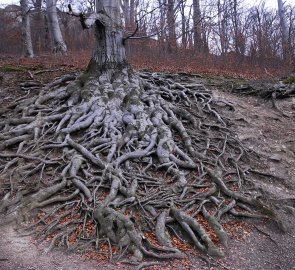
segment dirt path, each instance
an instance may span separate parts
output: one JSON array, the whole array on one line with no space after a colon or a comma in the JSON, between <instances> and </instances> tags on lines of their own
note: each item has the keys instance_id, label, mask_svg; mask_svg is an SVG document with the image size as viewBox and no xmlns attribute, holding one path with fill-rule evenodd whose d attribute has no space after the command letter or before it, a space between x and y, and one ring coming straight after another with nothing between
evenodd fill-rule
<instances>
[{"instance_id":1,"label":"dirt path","mask_svg":"<svg viewBox=\"0 0 295 270\"><path fill-rule=\"evenodd\" d=\"M212 260L210 266L198 256L189 256L189 264L185 269L218 269L246 270L250 269L277 270L290 270L295 269L295 170L295 120L294 115L288 118L283 116L272 108L271 103L255 97L241 96L226 91L214 90L215 98L225 100L233 104L236 110L234 112L225 110L229 117L234 118L234 127L240 140L249 147L261 155L257 172L253 174L256 187L282 206L275 211L282 223L268 222L260 220L246 220L248 226L237 226L231 237L228 250L225 250L226 257L220 260ZM110 264L103 264L96 261L85 261L81 254L67 254L59 250L54 251L48 254L44 254L44 246L36 246L30 237L20 237L11 224L0 227L0 270L7 270L21 269L28 270L50 270L85 269L89 270L96 269L131 269L122 265ZM166 262L163 266L148 269L184 269L181 263ZM290 110L292 101L287 100L277 103L283 110ZM0 94L9 99L6 93L0 90Z\"/></svg>"},{"instance_id":2,"label":"dirt path","mask_svg":"<svg viewBox=\"0 0 295 270\"><path fill-rule=\"evenodd\" d=\"M276 208L276 214L283 223L268 222L257 220L248 220L252 231L241 241L234 240L231 244L226 260L230 269L285 269L283 270L295 269L295 168L295 122L294 109L291 117L283 117L281 113L273 109L271 102L267 102L259 98L248 96L242 96L225 91L215 90L215 96L232 103L236 109L234 113L234 130L236 130L239 138L242 142L261 156L257 170L271 175L266 175L254 174L254 180L257 187L280 205L280 208ZM292 106L293 102L290 98L286 100L278 101L278 106L285 111L292 111Z\"/></svg>"},{"instance_id":3,"label":"dirt path","mask_svg":"<svg viewBox=\"0 0 295 270\"><path fill-rule=\"evenodd\" d=\"M56 251L46 254L42 246L37 247L32 241L31 237L27 236L25 237L21 237L18 232L14 229L12 225L7 225L0 228L0 270L14 270L18 269L25 270L70 270L91 270L98 269L97 263L90 261L85 261L81 255L75 254L66 254L60 251ZM115 266L110 265L106 268L103 266L99 266L99 269L117 269Z\"/></svg>"},{"instance_id":4,"label":"dirt path","mask_svg":"<svg viewBox=\"0 0 295 270\"><path fill-rule=\"evenodd\" d=\"M230 247L226 252L226 258L213 262L211 268L199 257L189 256L190 267L185 269L197 270L206 269L217 269L246 270L250 269L261 270L288 270L295 269L295 256L294 252L295 236L294 226L285 234L275 228L277 227L272 223L267 224L261 221L249 226L247 231L241 228L235 232L239 235L239 240L231 238ZM13 229L12 225L1 227L0 234L0 270L13 270L17 269L28 270L88 270L101 269L105 270L122 269L129 269L122 265L104 264L94 261L85 261L82 255L76 254L66 254L61 251L54 251L48 254L44 253L44 246L37 246L33 244L30 237L20 237L17 231ZM163 265L160 269L175 269L179 270L184 269L181 265L172 265L168 263Z\"/></svg>"}]
</instances>

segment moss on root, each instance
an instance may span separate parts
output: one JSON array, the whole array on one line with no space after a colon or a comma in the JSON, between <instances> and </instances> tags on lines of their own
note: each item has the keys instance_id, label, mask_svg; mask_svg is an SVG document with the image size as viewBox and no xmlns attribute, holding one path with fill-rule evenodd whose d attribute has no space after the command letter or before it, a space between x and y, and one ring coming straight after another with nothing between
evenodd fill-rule
<instances>
[{"instance_id":1,"label":"moss on root","mask_svg":"<svg viewBox=\"0 0 295 270\"><path fill-rule=\"evenodd\" d=\"M287 84L291 84L295 83L295 76L290 76L282 81L284 82L282 83Z\"/></svg>"}]
</instances>

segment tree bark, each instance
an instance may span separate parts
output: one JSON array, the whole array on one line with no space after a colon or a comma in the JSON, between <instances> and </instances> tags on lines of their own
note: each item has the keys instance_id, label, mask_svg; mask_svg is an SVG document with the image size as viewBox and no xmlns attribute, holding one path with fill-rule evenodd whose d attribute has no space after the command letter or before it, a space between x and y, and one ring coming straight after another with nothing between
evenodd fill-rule
<instances>
[{"instance_id":1,"label":"tree bark","mask_svg":"<svg viewBox=\"0 0 295 270\"><path fill-rule=\"evenodd\" d=\"M218 27L220 42L220 49L221 55L225 56L228 50L227 25L227 23L225 18L227 15L227 9L224 3L222 5L220 1L221 0L219 0L217 4L218 18Z\"/></svg>"},{"instance_id":2,"label":"tree bark","mask_svg":"<svg viewBox=\"0 0 295 270\"><path fill-rule=\"evenodd\" d=\"M42 13L41 8L42 4L42 0L37 0L33 2L35 10L34 21L34 25L36 29L35 31L36 41L36 45L35 45L38 49L39 54L41 52L42 44L42 36L44 35L45 29L44 24L42 18Z\"/></svg>"},{"instance_id":3,"label":"tree bark","mask_svg":"<svg viewBox=\"0 0 295 270\"><path fill-rule=\"evenodd\" d=\"M235 0L233 1L232 14L232 20L234 35L234 41L235 53L238 54L240 53L239 49L238 34L239 29L238 28L238 21L237 4L237 0Z\"/></svg>"},{"instance_id":4,"label":"tree bark","mask_svg":"<svg viewBox=\"0 0 295 270\"><path fill-rule=\"evenodd\" d=\"M136 9L136 5L134 0L130 0L130 24L133 29L135 26Z\"/></svg>"},{"instance_id":5,"label":"tree bark","mask_svg":"<svg viewBox=\"0 0 295 270\"><path fill-rule=\"evenodd\" d=\"M187 48L187 37L186 20L187 20L185 14L185 7L186 1L181 1L180 5L181 21L181 40L182 48L185 49Z\"/></svg>"},{"instance_id":6,"label":"tree bark","mask_svg":"<svg viewBox=\"0 0 295 270\"><path fill-rule=\"evenodd\" d=\"M166 52L165 44L166 46L165 36L165 32L167 32L163 30L165 29L166 15L167 15L165 11L165 0L159 0L157 1L159 8L159 27L158 36L159 50L161 53L164 49Z\"/></svg>"},{"instance_id":7,"label":"tree bark","mask_svg":"<svg viewBox=\"0 0 295 270\"><path fill-rule=\"evenodd\" d=\"M123 42L123 30L121 18L120 13L120 1L116 0L101 0L96 2L96 14L92 14L85 20L85 24L87 28L94 26L95 38L96 43L94 48L93 55L88 67L88 71L95 72L104 70L109 69L114 69L118 67L125 67L127 64L125 48Z\"/></svg>"},{"instance_id":8,"label":"tree bark","mask_svg":"<svg viewBox=\"0 0 295 270\"><path fill-rule=\"evenodd\" d=\"M63 39L59 24L58 17L57 18L56 0L46 0L47 15L48 19L48 24L53 42L53 51L55 52L59 52L66 53L67 51L67 47Z\"/></svg>"},{"instance_id":9,"label":"tree bark","mask_svg":"<svg viewBox=\"0 0 295 270\"><path fill-rule=\"evenodd\" d=\"M201 18L200 1L198 0L193 0L193 24L194 42L194 46L195 50L197 53L201 53L202 51L202 44L201 25Z\"/></svg>"},{"instance_id":10,"label":"tree bark","mask_svg":"<svg viewBox=\"0 0 295 270\"><path fill-rule=\"evenodd\" d=\"M21 7L22 19L22 45L23 43L22 56L25 57L34 57L32 41L31 37L30 18L29 12L28 1L26 0L21 0L20 3Z\"/></svg>"},{"instance_id":11,"label":"tree bark","mask_svg":"<svg viewBox=\"0 0 295 270\"><path fill-rule=\"evenodd\" d=\"M278 14L280 19L280 23L282 35L282 46L283 58L284 60L288 59L290 51L290 47L288 41L288 32L287 25L284 13L284 9L282 0L278 0Z\"/></svg>"},{"instance_id":12,"label":"tree bark","mask_svg":"<svg viewBox=\"0 0 295 270\"><path fill-rule=\"evenodd\" d=\"M176 39L175 25L174 6L174 0L168 0L167 7L167 19L168 37L168 52L171 53L175 50L177 46Z\"/></svg>"},{"instance_id":13,"label":"tree bark","mask_svg":"<svg viewBox=\"0 0 295 270\"><path fill-rule=\"evenodd\" d=\"M125 23L125 27L127 27L127 29L130 25L130 5L129 0L123 0L123 12Z\"/></svg>"}]
</instances>

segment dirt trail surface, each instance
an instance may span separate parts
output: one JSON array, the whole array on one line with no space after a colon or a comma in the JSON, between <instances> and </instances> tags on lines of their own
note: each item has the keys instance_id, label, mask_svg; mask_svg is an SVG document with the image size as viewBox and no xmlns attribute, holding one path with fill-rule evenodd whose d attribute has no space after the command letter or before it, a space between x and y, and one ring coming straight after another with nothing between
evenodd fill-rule
<instances>
[{"instance_id":1,"label":"dirt trail surface","mask_svg":"<svg viewBox=\"0 0 295 270\"><path fill-rule=\"evenodd\" d=\"M89 261L83 261L81 256L76 254L67 255L62 252L54 251L48 254L44 252L44 247L38 247L32 243L31 237L25 236L27 237L20 236L18 232L10 225L2 227L0 231L0 270L12 270L16 269L29 270L49 270L54 269L59 270L74 269L72 270L84 269L93 270L98 268L96 263ZM113 269L115 268L109 267L106 269ZM100 269L104 269L102 266Z\"/></svg>"},{"instance_id":2,"label":"dirt trail surface","mask_svg":"<svg viewBox=\"0 0 295 270\"><path fill-rule=\"evenodd\" d=\"M189 255L184 264L180 262L163 262L162 266L154 266L146 269L236 269L246 270L251 269L282 269L286 270L295 269L295 135L294 109L290 117L285 117L273 108L271 103L257 97L245 96L230 92L228 89L210 85L216 99L223 100L233 104L235 111L224 110L224 114L234 120L233 128L242 142L260 156L259 165L251 174L257 188L269 197L271 202L278 205L275 209L277 221L242 219L232 223L234 229L229 228L230 240L229 247L224 258L218 260L210 258L205 260L199 253ZM47 242L37 246L31 236L21 237L13 225L9 224L0 227L0 270L6 270L23 269L27 270L40 269L44 270L63 269L132 269L122 264L102 263L95 261L87 260L83 254L68 254L61 250L55 250L47 254L44 252ZM11 79L16 77L16 73L1 73L0 96L0 110L8 103L13 102L14 98L24 94ZM278 101L278 106L283 110L292 112L292 99ZM206 83L206 79L197 79ZM224 79L217 79L221 83Z\"/></svg>"}]
</instances>

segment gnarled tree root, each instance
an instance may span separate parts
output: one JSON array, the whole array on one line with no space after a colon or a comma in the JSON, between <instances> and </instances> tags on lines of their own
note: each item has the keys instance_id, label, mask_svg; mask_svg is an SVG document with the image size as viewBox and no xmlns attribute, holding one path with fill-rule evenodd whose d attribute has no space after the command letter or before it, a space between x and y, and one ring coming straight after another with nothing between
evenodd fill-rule
<instances>
[{"instance_id":1,"label":"gnarled tree root","mask_svg":"<svg viewBox=\"0 0 295 270\"><path fill-rule=\"evenodd\" d=\"M212 97L211 92L203 86L191 81L183 82L178 76L153 73L133 73L127 66L116 69L107 69L98 76L89 71L78 77L68 76L57 79L43 87L39 96L20 100L11 110L9 119L1 115L0 124L0 166L3 196L0 206L0 211L7 214L15 214L19 220L28 219L35 209L39 209L38 220L30 226L29 230L39 227L41 239L52 238L49 250L58 245L64 245L70 250L95 248L100 252L104 244L108 246L109 257L121 259L131 252L131 261L140 262L145 256L159 259L182 258L186 255L172 244L171 235L179 236L172 224L177 225L183 234L188 235L194 247L211 256L223 256L223 253L211 239L207 230L195 217L202 216L215 233L221 244L228 246L228 238L222 226L222 216L242 214L235 208L243 206L243 216L258 216L251 210L257 206L257 199L249 195L244 195L241 188L246 189L242 167L249 164L249 153L235 137L229 126L230 120L223 117L219 104ZM155 240L149 238L150 232L154 233ZM230 173L232 181L225 181ZM145 267L145 262L138 267Z\"/></svg>"}]
</instances>

